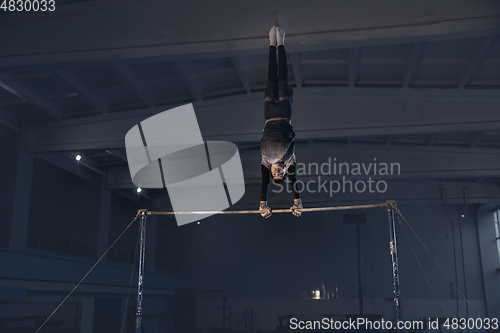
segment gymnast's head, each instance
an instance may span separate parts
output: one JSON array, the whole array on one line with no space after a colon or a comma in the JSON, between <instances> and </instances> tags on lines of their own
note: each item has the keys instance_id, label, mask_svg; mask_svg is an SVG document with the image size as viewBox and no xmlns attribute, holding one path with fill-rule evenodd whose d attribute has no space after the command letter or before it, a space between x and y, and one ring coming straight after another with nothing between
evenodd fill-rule
<instances>
[{"instance_id":1,"label":"gymnast's head","mask_svg":"<svg viewBox=\"0 0 500 333\"><path fill-rule=\"evenodd\" d=\"M271 173L273 177L276 181L283 181L286 174L286 169L284 163L280 162L279 162L271 165Z\"/></svg>"}]
</instances>

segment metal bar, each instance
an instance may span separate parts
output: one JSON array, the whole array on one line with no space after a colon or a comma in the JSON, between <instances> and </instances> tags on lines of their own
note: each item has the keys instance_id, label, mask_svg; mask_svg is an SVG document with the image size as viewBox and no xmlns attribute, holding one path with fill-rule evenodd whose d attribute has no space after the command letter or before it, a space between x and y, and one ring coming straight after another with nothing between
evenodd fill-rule
<instances>
[{"instance_id":1,"label":"metal bar","mask_svg":"<svg viewBox=\"0 0 500 333\"><path fill-rule=\"evenodd\" d=\"M392 264L393 278L394 298L396 317L396 323L402 320L402 312L400 296L399 273L397 253L397 248L395 226L394 212L394 208L396 205L395 201L388 201L386 206L388 211L389 224L390 238L390 249ZM398 333L403 333L403 330L396 328Z\"/></svg>"},{"instance_id":2,"label":"metal bar","mask_svg":"<svg viewBox=\"0 0 500 333\"><path fill-rule=\"evenodd\" d=\"M161 212L147 211L145 215L170 215L193 214L260 214L260 210L240 210L236 211L202 211L180 212ZM328 207L305 208L301 211L304 212L326 211L345 210L363 209L374 208L378 208L387 207L387 203L382 203L378 204L364 205L346 206ZM291 209L277 209L272 211L272 213L290 213Z\"/></svg>"},{"instance_id":3,"label":"metal bar","mask_svg":"<svg viewBox=\"0 0 500 333\"><path fill-rule=\"evenodd\" d=\"M141 209L143 210L139 210L140 220L141 225L140 234L140 246L139 267L137 299L136 316L136 324L135 333L141 333L142 310L143 290L143 278L145 258L145 249L146 227L146 219L148 214L146 209Z\"/></svg>"},{"instance_id":4,"label":"metal bar","mask_svg":"<svg viewBox=\"0 0 500 333\"><path fill-rule=\"evenodd\" d=\"M386 203L363 205L328 207L304 208L303 212L325 211L348 210L360 209L379 208L385 207L388 211L389 218L390 244L391 256L393 267L394 289L394 299L396 310L396 318L398 322L402 320L399 284L399 278L396 240L394 216L394 209L396 205L396 201L387 201ZM140 323L142 311L142 272L144 268L144 251L145 223L146 217L152 215L198 214L260 214L259 210L220 211L201 211L179 212L159 212L140 210L141 222L141 245L139 275L138 297L136 321L137 321L136 333L141 333L140 328ZM289 213L291 209L275 209L272 213ZM245 332L247 332L247 310L244 308L244 320ZM225 298L223 301L223 328L225 325ZM399 328L396 333L404 333ZM254 325L253 322L249 324Z\"/></svg>"}]
</instances>

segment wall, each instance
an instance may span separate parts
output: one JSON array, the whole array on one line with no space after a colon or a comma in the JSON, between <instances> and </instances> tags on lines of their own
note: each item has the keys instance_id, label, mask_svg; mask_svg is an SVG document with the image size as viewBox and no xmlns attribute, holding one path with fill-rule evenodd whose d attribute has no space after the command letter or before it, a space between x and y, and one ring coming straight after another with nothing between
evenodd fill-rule
<instances>
[{"instance_id":1,"label":"wall","mask_svg":"<svg viewBox=\"0 0 500 333\"><path fill-rule=\"evenodd\" d=\"M114 192L110 196L109 200L103 199L103 177L93 171L91 180L84 179L43 159L24 154L19 134L5 135L5 141L0 141L0 152L3 156L0 166L2 182L0 189L0 208L3 213L0 219L0 266L9 268L0 270L0 298L6 310L0 316L0 322L6 318L20 329L22 325L35 325L34 312L39 317L48 316L92 266L98 256L98 244L104 243L104 249L113 242L137 213L137 209L150 206L147 201L137 203ZM137 272L132 271L132 265L109 260L98 264L67 301L73 310L69 311L63 306L52 320L61 320L72 328L81 323L80 333L119 331L125 307L129 284L137 285ZM154 272L155 266L147 267L144 279L144 327L158 327L161 321L165 327L172 327L174 314L173 303L176 288L191 288L191 280L180 275L163 272ZM86 250L79 257L53 248L38 249L21 244L24 239L29 239L26 227L47 233L52 245L59 235L84 241ZM134 251L137 238L137 221L124 235L117 246L128 251ZM14 191L18 194L17 202L24 214L13 216L14 206ZM15 242L9 241L11 225L19 226ZM132 288L129 308L135 308L135 293ZM135 312L129 311L132 321L130 328L134 326ZM153 231L148 237L155 239L157 234ZM25 173L22 178L17 177L21 169ZM20 152L29 157L20 159ZM28 167L21 168L19 163L25 163ZM104 230L98 226L101 222L105 226ZM160 252L160 260L167 257ZM101 209L109 213L101 214ZM0 324L0 330L6 327Z\"/></svg>"},{"instance_id":2,"label":"wall","mask_svg":"<svg viewBox=\"0 0 500 333\"><path fill-rule=\"evenodd\" d=\"M319 320L318 314L337 314L358 313L357 284L356 227L342 223L342 212L318 212L305 214L298 219L286 214L275 214L268 221L258 216L221 216L208 218L201 223L180 227L189 230L186 258L187 269L193 276L196 290L224 290L233 314L233 327L240 323L244 309L254 309L261 328L270 330L278 323L277 316L291 314L301 319ZM378 313L389 319L395 319L392 291L392 277L388 238L388 219L385 209L364 210L367 215L367 225L361 225L362 253L362 276L365 301L365 313ZM457 213L463 214L464 206L433 204L415 205L401 204L399 209L447 273L462 291L464 286ZM397 225L401 290L404 319L420 319L424 317L442 316L413 255L402 228ZM485 315L485 300L477 228L474 207L469 206L466 221L462 226L465 268L468 298L481 316ZM405 229L446 317L466 317L464 300L456 301L457 294L445 276L407 228ZM198 295L198 328L222 327L221 295ZM311 291L324 289L331 299L311 299ZM455 267L452 230L454 230L457 278L455 281ZM470 318L475 316L469 309ZM451 220L451 227L446 211Z\"/></svg>"},{"instance_id":3,"label":"wall","mask_svg":"<svg viewBox=\"0 0 500 333\"><path fill-rule=\"evenodd\" d=\"M10 222L12 218L12 211L17 170L18 152L19 151L20 135L12 131L8 130L8 135L5 136L5 140L0 140L0 173L2 180L2 184L0 187L0 211L3 212L0 216L0 228L3 232L0 232L0 247L8 247L10 230Z\"/></svg>"},{"instance_id":4,"label":"wall","mask_svg":"<svg viewBox=\"0 0 500 333\"><path fill-rule=\"evenodd\" d=\"M89 258L96 258L97 254L95 250L97 246L99 216L100 212L101 188L102 177L94 173L92 181L86 180L57 167L50 163L39 158L35 158L32 187L29 222L28 227L34 229L79 239L87 242L82 256Z\"/></svg>"},{"instance_id":5,"label":"wall","mask_svg":"<svg viewBox=\"0 0 500 333\"><path fill-rule=\"evenodd\" d=\"M132 220L136 215L139 208L143 208L142 206L123 197L113 192L111 196L110 219L110 226L108 240L108 244L111 245L114 240L118 237L125 228ZM131 226L116 244L115 247L122 249L135 252L136 245L138 237L138 231L139 223L136 223L132 226Z\"/></svg>"}]
</instances>

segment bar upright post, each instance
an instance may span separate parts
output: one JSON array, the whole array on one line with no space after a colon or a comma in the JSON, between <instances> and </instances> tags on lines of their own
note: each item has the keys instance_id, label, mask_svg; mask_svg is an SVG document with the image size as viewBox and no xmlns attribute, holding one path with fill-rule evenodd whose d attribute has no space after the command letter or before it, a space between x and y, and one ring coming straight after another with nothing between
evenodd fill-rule
<instances>
[{"instance_id":1,"label":"bar upright post","mask_svg":"<svg viewBox=\"0 0 500 333\"><path fill-rule=\"evenodd\" d=\"M147 210L142 208L139 212L141 226L140 229L140 254L139 259L138 282L137 298L136 317L136 324L135 333L141 333L142 312L143 312L142 306L143 296L143 280L145 257L145 246L146 230L146 226Z\"/></svg>"},{"instance_id":2,"label":"bar upright post","mask_svg":"<svg viewBox=\"0 0 500 333\"><path fill-rule=\"evenodd\" d=\"M397 247L395 227L395 222L394 213L396 205L396 201L387 201L387 206L389 222L390 240L390 249L392 264L393 280L394 298L396 317L396 326L402 319L402 309L400 297L399 270L398 266ZM403 333L403 330L396 327L396 331L399 333Z\"/></svg>"}]
</instances>

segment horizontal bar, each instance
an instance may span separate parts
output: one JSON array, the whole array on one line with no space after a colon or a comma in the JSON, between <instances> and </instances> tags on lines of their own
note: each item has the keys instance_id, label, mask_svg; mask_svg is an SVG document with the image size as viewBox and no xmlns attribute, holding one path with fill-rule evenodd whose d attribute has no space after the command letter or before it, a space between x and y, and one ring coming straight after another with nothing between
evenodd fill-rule
<instances>
[{"instance_id":1,"label":"horizontal bar","mask_svg":"<svg viewBox=\"0 0 500 333\"><path fill-rule=\"evenodd\" d=\"M379 208L383 208L392 207L392 201L389 201L385 203L366 205L344 206L330 207L326 207L306 208L302 209L302 212L329 211L346 210L360 209ZM239 210L235 211L201 211L179 212L159 212L147 211L146 214L149 215L170 215L193 214L208 214L212 215L217 214L260 214L260 210ZM292 209L277 209L272 211L272 213L290 213Z\"/></svg>"}]
</instances>

